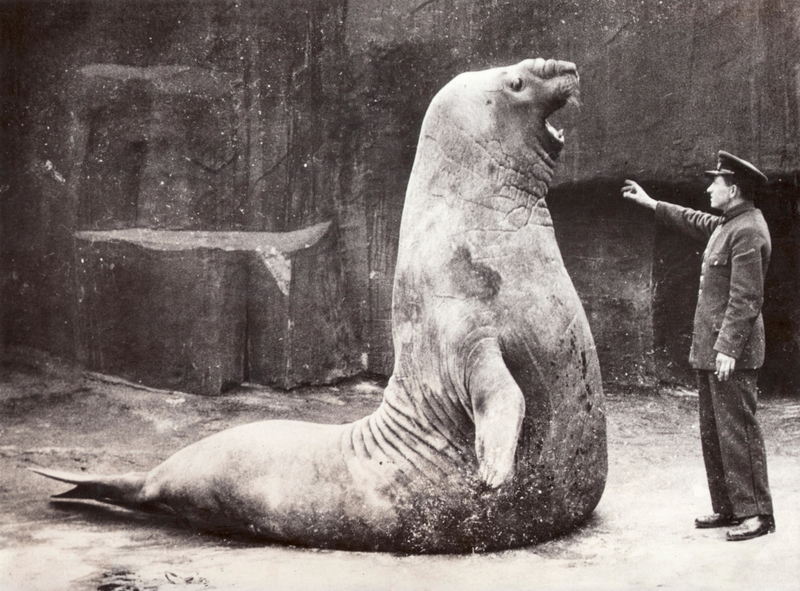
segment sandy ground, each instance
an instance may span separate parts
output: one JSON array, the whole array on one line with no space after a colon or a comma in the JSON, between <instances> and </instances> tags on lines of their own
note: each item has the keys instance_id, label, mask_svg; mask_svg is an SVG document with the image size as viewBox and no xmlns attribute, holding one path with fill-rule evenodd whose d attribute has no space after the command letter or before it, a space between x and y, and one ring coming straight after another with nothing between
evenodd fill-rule
<instances>
[{"instance_id":1,"label":"sandy ground","mask_svg":"<svg viewBox=\"0 0 800 591\"><path fill-rule=\"evenodd\" d=\"M5 362L0 377L0 590L82 590L231 589L508 590L743 589L800 590L800 400L764 400L759 411L767 437L770 476L776 511L777 533L739 544L724 541L724 530L694 530L693 517L711 512L700 451L696 399L691 392L607 392L610 474L603 498L590 521L570 535L533 547L482 555L423 556L314 550L225 538L195 532L175 521L84 503L49 502L48 497L68 488L27 471L26 467L37 466L105 473L148 469L181 447L223 428L265 418L293 418L322 422L345 422L365 415L378 405L382 390L378 383L362 381L289 393L244 386L219 399L148 390L81 372L48 360L24 363Z\"/></svg>"}]
</instances>

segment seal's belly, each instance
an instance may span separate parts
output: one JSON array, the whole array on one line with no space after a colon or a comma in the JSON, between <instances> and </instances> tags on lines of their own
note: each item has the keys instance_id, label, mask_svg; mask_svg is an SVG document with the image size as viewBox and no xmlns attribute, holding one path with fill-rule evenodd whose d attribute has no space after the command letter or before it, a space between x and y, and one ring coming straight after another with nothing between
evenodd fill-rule
<instances>
[{"instance_id":1,"label":"seal's belly","mask_svg":"<svg viewBox=\"0 0 800 591\"><path fill-rule=\"evenodd\" d=\"M173 506L192 521L207 527L240 530L279 540L315 539L315 544L335 545L338 540L360 535L374 535L374 531L391 531L396 519L392 501L396 496L393 469L377 460L355 458L350 444L352 425L323 425L292 421L263 421L223 431L182 450L151 472L146 483L145 492L150 501Z\"/></svg>"}]
</instances>

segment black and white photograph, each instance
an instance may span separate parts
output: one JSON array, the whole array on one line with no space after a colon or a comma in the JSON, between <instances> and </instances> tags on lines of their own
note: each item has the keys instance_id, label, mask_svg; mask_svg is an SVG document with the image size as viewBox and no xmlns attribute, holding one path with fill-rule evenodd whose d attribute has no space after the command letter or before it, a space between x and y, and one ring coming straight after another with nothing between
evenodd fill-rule
<instances>
[{"instance_id":1,"label":"black and white photograph","mask_svg":"<svg viewBox=\"0 0 800 591\"><path fill-rule=\"evenodd\" d=\"M800 591L800 4L793 0L0 0L0 591Z\"/></svg>"}]
</instances>

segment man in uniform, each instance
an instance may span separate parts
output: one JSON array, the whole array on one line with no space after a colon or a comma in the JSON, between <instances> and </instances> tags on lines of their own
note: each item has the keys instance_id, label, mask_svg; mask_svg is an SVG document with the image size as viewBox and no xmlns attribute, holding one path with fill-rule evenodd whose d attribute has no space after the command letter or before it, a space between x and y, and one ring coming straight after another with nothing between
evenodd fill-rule
<instances>
[{"instance_id":1,"label":"man in uniform","mask_svg":"<svg viewBox=\"0 0 800 591\"><path fill-rule=\"evenodd\" d=\"M764 280L771 255L770 235L762 213L752 204L753 188L767 183L767 177L750 163L724 151L719 151L717 168L705 173L714 179L708 189L711 207L722 212L720 217L652 199L637 183L626 179L622 192L624 197L655 211L656 222L708 243L703 256L690 359L698 375L701 442L714 514L695 519L697 528L729 527L726 538L730 541L747 540L776 531L767 473L766 455L762 432L756 418L758 369L763 364L765 345L763 319L761 313Z\"/></svg>"}]
</instances>

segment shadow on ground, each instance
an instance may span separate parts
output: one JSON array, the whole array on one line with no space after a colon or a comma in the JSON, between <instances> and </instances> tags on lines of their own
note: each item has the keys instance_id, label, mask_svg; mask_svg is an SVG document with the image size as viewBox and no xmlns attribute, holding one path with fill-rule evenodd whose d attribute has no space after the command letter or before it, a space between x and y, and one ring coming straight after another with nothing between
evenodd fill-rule
<instances>
[{"instance_id":1,"label":"shadow on ground","mask_svg":"<svg viewBox=\"0 0 800 591\"><path fill-rule=\"evenodd\" d=\"M260 387L240 387L221 399L151 390L102 376L87 374L49 359L32 363L18 357L1 368L0 379L0 591L237 589L508 590L742 589L800 589L800 422L800 403L794 400L763 400L759 412L767 440L770 478L776 507L777 533L735 545L724 540L724 530L696 530L692 526L693 517L710 511L701 456L695 396L685 391L607 392L609 433L609 482L598 509L582 527L568 535L540 545L503 552L457 556L420 556L319 550L264 544L196 532L176 519L80 502L50 502L48 496L65 491L65 485L39 477L25 469L34 466L103 473L150 469L178 449L221 429L266 418L289 418L320 422L347 422L370 413L381 401L382 384L365 379L323 388L307 388L288 393Z\"/></svg>"}]
</instances>

